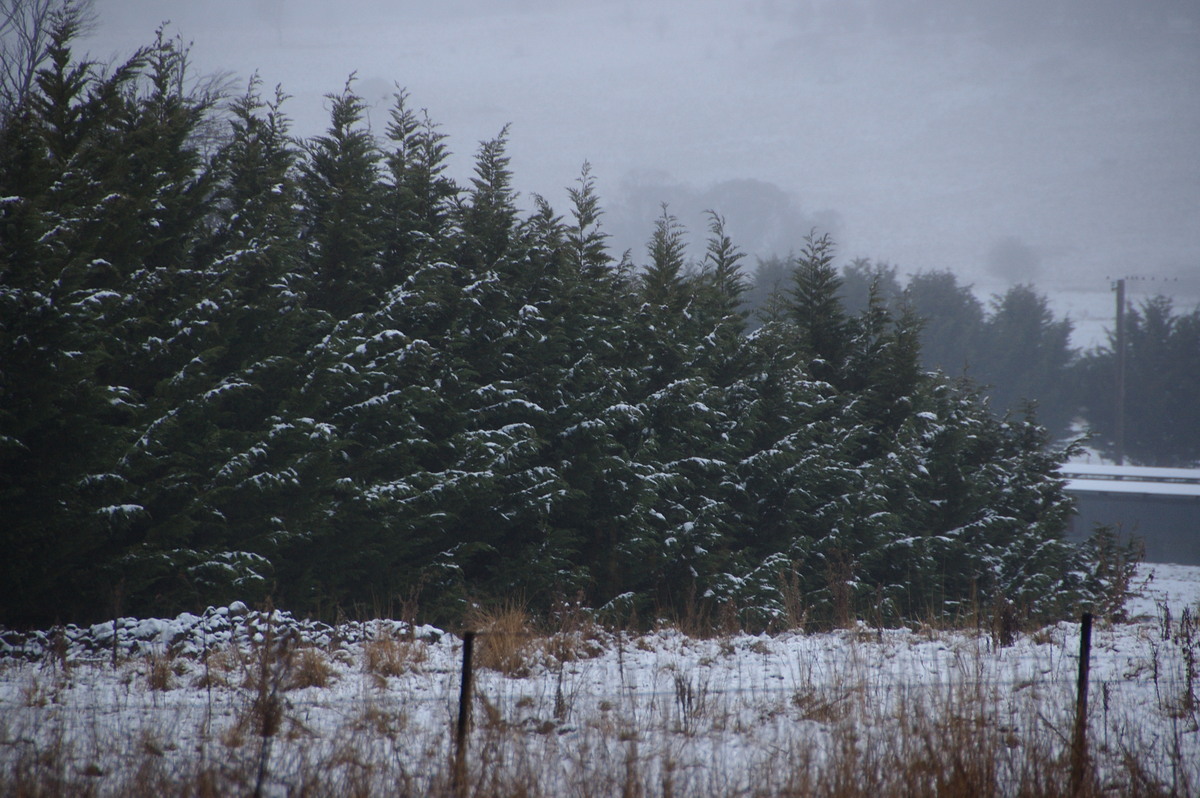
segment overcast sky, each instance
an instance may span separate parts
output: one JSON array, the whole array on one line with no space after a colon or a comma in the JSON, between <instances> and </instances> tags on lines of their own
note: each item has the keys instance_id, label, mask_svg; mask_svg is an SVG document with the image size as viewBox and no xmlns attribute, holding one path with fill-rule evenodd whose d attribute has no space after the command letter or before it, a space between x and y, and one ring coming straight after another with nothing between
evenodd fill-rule
<instances>
[{"instance_id":1,"label":"overcast sky","mask_svg":"<svg viewBox=\"0 0 1200 798\"><path fill-rule=\"evenodd\" d=\"M192 59L198 71L229 70L241 84L256 70L267 86L283 83L297 135L319 134L327 122L325 94L339 91L353 71L357 93L374 103L373 126L382 133L394 84L404 86L450 137L456 177L467 178L478 143L512 122L509 154L523 201L536 191L565 213L565 191L586 159L592 164L617 248L632 247L639 263L660 201L699 234L706 206L724 213L735 241L756 254L787 253L813 225L832 234L844 259L862 256L893 263L904 273L951 268L984 296L1017 281L1032 281L1049 293L1076 291L1103 299L1112 276L1142 275L1190 308L1200 297L1200 4L1193 0L942 0L389 0L96 0L101 25L85 46L102 59L151 41L159 22L193 42ZM1078 320L1090 310L1069 299L1064 306Z\"/></svg>"}]
</instances>

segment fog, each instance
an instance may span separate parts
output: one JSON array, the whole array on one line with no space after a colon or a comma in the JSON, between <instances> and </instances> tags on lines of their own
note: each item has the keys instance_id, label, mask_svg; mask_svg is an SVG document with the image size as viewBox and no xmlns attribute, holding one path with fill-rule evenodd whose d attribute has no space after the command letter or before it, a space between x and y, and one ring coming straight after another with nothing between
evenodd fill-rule
<instances>
[{"instance_id":1,"label":"fog","mask_svg":"<svg viewBox=\"0 0 1200 798\"><path fill-rule=\"evenodd\" d=\"M540 193L565 213L565 191L589 160L604 202L614 250L632 249L638 263L662 201L699 238L707 207L725 214L733 238L755 255L787 254L812 227L833 234L843 258L866 257L898 265L901 273L951 269L984 296L1016 282L1033 282L1076 320L1081 345L1094 341L1111 310L1110 279L1137 276L1137 290L1168 293L1189 309L1200 300L1200 7L1190 0L823 0L641 0L442 0L438 2L266 0L96 0L100 26L84 44L97 59L120 55L151 40L159 23L193 43L192 60L198 72L230 71L240 86L256 70L266 85L283 84L297 135L317 135L326 124L327 93L339 91L353 72L356 92L375 105L370 121L380 133L397 83L449 133L456 178L468 179L476 147L511 122L509 154L523 203Z\"/></svg>"}]
</instances>

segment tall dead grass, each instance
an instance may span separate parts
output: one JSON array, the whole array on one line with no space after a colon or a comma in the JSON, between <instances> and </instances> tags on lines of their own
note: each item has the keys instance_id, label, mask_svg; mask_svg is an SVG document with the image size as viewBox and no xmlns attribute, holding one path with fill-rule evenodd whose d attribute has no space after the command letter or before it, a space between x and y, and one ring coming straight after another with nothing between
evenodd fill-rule
<instances>
[{"instance_id":1,"label":"tall dead grass","mask_svg":"<svg viewBox=\"0 0 1200 798\"><path fill-rule=\"evenodd\" d=\"M533 619L523 604L510 602L493 608L478 606L472 607L466 618L466 627L477 633L476 658L475 663L477 667L493 670L514 677L528 676L531 671L532 657L539 648L535 639Z\"/></svg>"},{"instance_id":2,"label":"tall dead grass","mask_svg":"<svg viewBox=\"0 0 1200 798\"><path fill-rule=\"evenodd\" d=\"M421 672L430 665L427 642L383 636L363 644L361 666L342 673L329 653L270 638L250 652L215 651L191 667L192 685L219 694L217 721L150 720L132 725L103 722L80 726L69 685L83 665L29 671L23 705L0 712L0 794L16 796L81 795L130 796L267 794L317 796L637 796L645 798L723 795L840 798L848 796L1048 796L1153 798L1197 794L1196 766L1180 758L1196 728L1197 656L1200 652L1194 617L1165 618L1140 677L1158 687L1162 727L1146 729L1115 720L1122 697L1107 691L1095 702L1086 778L1074 789L1070 758L1072 689L1052 680L1010 684L989 676L982 659L997 644L988 628L965 649L955 678L924 684L899 684L881 677L853 646L873 644L871 634L837 633L853 643L834 677L819 683L798 664L795 682L776 692L724 692L701 663L690 670L664 665L652 686L615 695L587 696L587 659L616 641L579 613L539 628L522 606L512 605L476 614L470 621L480 632L478 666L504 675L479 691L483 713L471 737L465 777L456 787L451 761L449 712L438 728L423 727L406 696L387 690L387 679ZM302 686L318 691L354 675L384 679L338 710L341 722L317 727L284 693ZM718 641L713 657L765 654L746 642ZM129 682L159 702L168 698L149 677ZM521 680L548 667L556 668L558 686ZM563 712L563 673L573 672L570 712ZM1178 674L1168 679L1167 646L1179 647ZM172 663L173 694L187 690L179 664ZM152 675L155 660L129 665ZM439 683L453 688L453 674L444 674ZM638 638L651 650L654 638Z\"/></svg>"}]
</instances>

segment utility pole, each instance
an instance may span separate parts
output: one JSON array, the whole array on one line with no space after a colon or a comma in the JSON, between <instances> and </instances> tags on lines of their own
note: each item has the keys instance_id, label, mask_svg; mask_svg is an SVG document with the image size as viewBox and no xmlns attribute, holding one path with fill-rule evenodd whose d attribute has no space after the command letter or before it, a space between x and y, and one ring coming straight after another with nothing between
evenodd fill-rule
<instances>
[{"instance_id":1,"label":"utility pole","mask_svg":"<svg viewBox=\"0 0 1200 798\"><path fill-rule=\"evenodd\" d=\"M1115 281L1116 301L1116 359L1115 406L1116 422L1115 426L1116 464L1123 465L1125 448L1125 375L1126 368L1125 315L1125 278L1120 278Z\"/></svg>"}]
</instances>

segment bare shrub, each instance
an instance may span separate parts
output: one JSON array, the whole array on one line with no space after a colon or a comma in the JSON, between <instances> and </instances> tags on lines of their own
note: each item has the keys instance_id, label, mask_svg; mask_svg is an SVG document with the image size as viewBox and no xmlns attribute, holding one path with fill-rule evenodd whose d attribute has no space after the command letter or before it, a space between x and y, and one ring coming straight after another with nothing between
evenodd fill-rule
<instances>
[{"instance_id":1,"label":"bare shrub","mask_svg":"<svg viewBox=\"0 0 1200 798\"><path fill-rule=\"evenodd\" d=\"M20 690L21 702L25 707L44 707L52 701L56 701L56 690L48 687L35 675L22 685Z\"/></svg>"},{"instance_id":2,"label":"bare shrub","mask_svg":"<svg viewBox=\"0 0 1200 798\"><path fill-rule=\"evenodd\" d=\"M991 636L993 643L1001 647L1008 647L1013 645L1020 630L1019 610L1005 596L1000 596L994 603L992 608L991 629Z\"/></svg>"}]
</instances>

